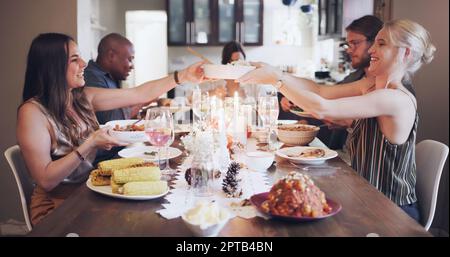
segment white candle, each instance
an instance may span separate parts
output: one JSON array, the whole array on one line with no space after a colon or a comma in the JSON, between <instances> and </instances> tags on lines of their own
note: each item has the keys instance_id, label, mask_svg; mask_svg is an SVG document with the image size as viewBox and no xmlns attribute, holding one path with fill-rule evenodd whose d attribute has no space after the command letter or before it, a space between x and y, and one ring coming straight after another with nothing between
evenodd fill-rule
<instances>
[{"instance_id":1,"label":"white candle","mask_svg":"<svg viewBox=\"0 0 450 257\"><path fill-rule=\"evenodd\" d=\"M211 100L211 104L210 102L211 108L211 115L213 119L217 117L214 116L216 116L217 106L217 101L216 96L213 96Z\"/></svg>"},{"instance_id":2,"label":"white candle","mask_svg":"<svg viewBox=\"0 0 450 257\"><path fill-rule=\"evenodd\" d=\"M237 133L238 123L239 105L239 98L238 93L236 90L234 93L234 115L233 119L234 127L234 133Z\"/></svg>"},{"instance_id":3,"label":"white candle","mask_svg":"<svg viewBox=\"0 0 450 257\"><path fill-rule=\"evenodd\" d=\"M239 98L238 93L236 90L234 93L234 111L237 112L238 112L239 104Z\"/></svg>"}]
</instances>

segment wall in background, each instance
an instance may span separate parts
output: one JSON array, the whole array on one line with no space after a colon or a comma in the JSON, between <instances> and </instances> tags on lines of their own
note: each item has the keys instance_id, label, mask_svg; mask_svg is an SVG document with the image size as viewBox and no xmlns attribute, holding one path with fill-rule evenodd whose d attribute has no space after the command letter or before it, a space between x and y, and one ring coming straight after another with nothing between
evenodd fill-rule
<instances>
[{"instance_id":1,"label":"wall in background","mask_svg":"<svg viewBox=\"0 0 450 257\"><path fill-rule=\"evenodd\" d=\"M316 39L311 37L314 30L309 31L310 35L306 33L302 35L302 43L298 45L279 45L275 43L275 38L276 34L272 32L277 29L275 25L278 22L274 15L279 15L280 12L289 14L288 8L280 3L282 1L264 0L264 11L263 18L264 22L263 41L263 46L255 47L244 47L247 56L247 60L254 61L261 61L276 65L303 65L307 62L308 68L315 69L310 65L314 57L313 45L310 43ZM186 51L185 47L169 47L169 71L182 68L189 64L199 61L198 57L193 56ZM215 63L220 63L221 59L222 47L191 47L201 53ZM305 31L309 30L301 28Z\"/></svg>"},{"instance_id":2,"label":"wall in background","mask_svg":"<svg viewBox=\"0 0 450 257\"><path fill-rule=\"evenodd\" d=\"M417 142L426 139L433 139L449 145L449 51L449 0L435 0L431 1L415 0L392 0L392 11L393 19L407 18L417 22L424 26L431 33L432 41L437 49L434 60L430 64L423 67L418 71L413 80L414 85L417 93L418 111L420 116L417 138ZM447 163L444 169L442 177L435 219L432 226L445 230L448 237L449 227L449 175L448 158Z\"/></svg>"},{"instance_id":3,"label":"wall in background","mask_svg":"<svg viewBox=\"0 0 450 257\"><path fill-rule=\"evenodd\" d=\"M305 63L305 60L311 60L313 57L313 52L311 46L293 46L287 45L281 46L274 43L271 36L274 29L273 24L275 10L282 10L287 11L286 7L282 5L281 1L264 0L264 46L260 47L245 47L248 60L255 60L267 62L277 65L289 65ZM100 5L100 22L109 30L104 33L117 32L125 35L125 12L129 10L165 10L165 0L156 0L152 1L138 0L119 1L117 0L98 0ZM169 63L169 72L186 66L199 60L197 57L193 56L186 51L185 47L168 47ZM222 47L192 47L213 61L218 63L220 62ZM305 38L301 41L308 42L308 39ZM276 60L273 56L277 56Z\"/></svg>"},{"instance_id":4,"label":"wall in background","mask_svg":"<svg viewBox=\"0 0 450 257\"><path fill-rule=\"evenodd\" d=\"M58 0L41 0L37 1L27 0L2 0L0 11L0 35L4 36L0 42L0 48L2 59L5 60L0 63L0 77L2 78L0 100L0 106L2 121L0 124L0 150L1 154L0 161L0 222L12 218L19 219L21 216L21 209L17 203L19 202L18 191L9 167L2 153L10 146L16 144L15 129L17 108L21 102L21 96L23 87L27 53L32 40L40 33L51 32L58 32L65 33L77 38L77 0L71 0L62 1Z\"/></svg>"}]
</instances>

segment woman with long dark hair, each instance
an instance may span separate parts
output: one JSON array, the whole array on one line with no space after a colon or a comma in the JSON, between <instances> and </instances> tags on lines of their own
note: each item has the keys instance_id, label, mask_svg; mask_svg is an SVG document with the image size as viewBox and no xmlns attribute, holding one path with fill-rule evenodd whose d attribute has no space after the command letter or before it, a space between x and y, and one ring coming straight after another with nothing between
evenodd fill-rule
<instances>
[{"instance_id":1,"label":"woman with long dark hair","mask_svg":"<svg viewBox=\"0 0 450 257\"><path fill-rule=\"evenodd\" d=\"M227 64L240 60L244 60L246 59L246 55L241 44L240 43L235 41L232 41L224 45L222 52L222 59L221 63L223 64Z\"/></svg>"},{"instance_id":2,"label":"woman with long dark hair","mask_svg":"<svg viewBox=\"0 0 450 257\"><path fill-rule=\"evenodd\" d=\"M241 44L240 43L235 41L232 41L224 45L222 52L222 59L221 63L224 64L231 64L234 62L241 61L245 61L246 57L246 55ZM240 88L239 84L232 80L226 80L226 91L227 96L234 96L234 93L238 91L239 95L244 96L244 91Z\"/></svg>"},{"instance_id":3,"label":"woman with long dark hair","mask_svg":"<svg viewBox=\"0 0 450 257\"><path fill-rule=\"evenodd\" d=\"M197 63L175 74L158 80L145 83L135 88L107 90L99 88L84 87L85 83L83 73L86 63L82 60L75 42L70 36L56 33L49 33L40 35L33 40L28 55L23 94L23 102L18 109L17 126L17 139L29 172L37 184L33 192L30 207L31 220L34 225L56 207L74 190L74 185L86 180L91 170L97 149L109 149L114 146L124 145L110 136L107 128L99 128L94 112L134 105L147 102L170 90L182 81L198 82L202 80L203 73L200 67L203 63Z\"/></svg>"}]
</instances>

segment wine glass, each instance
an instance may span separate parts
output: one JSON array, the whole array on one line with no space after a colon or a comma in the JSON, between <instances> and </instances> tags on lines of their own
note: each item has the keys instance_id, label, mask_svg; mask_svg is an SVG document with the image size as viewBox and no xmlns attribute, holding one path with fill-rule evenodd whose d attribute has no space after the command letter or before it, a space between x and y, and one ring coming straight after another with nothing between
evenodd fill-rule
<instances>
[{"instance_id":1,"label":"wine glass","mask_svg":"<svg viewBox=\"0 0 450 257\"><path fill-rule=\"evenodd\" d=\"M267 129L269 133L268 134L268 142L269 150L273 150L273 143L276 142L276 133L277 123L279 112L278 98L275 96L263 96L258 98L258 113L261 120L263 128Z\"/></svg>"},{"instance_id":2,"label":"wine glass","mask_svg":"<svg viewBox=\"0 0 450 257\"><path fill-rule=\"evenodd\" d=\"M173 126L173 119L170 110L163 108L153 108L147 110L145 121L145 133L147 134L150 144L158 148L158 165L160 164L161 158L160 154L161 148L166 146L173 136L174 131Z\"/></svg>"},{"instance_id":3,"label":"wine glass","mask_svg":"<svg viewBox=\"0 0 450 257\"><path fill-rule=\"evenodd\" d=\"M169 139L165 145L164 146L166 159L165 157L165 168L160 172L164 175L172 175L176 173L176 170L170 168L169 155L168 151L170 146L174 142L175 134L174 124L175 123L171 122L171 135Z\"/></svg>"},{"instance_id":4,"label":"wine glass","mask_svg":"<svg viewBox=\"0 0 450 257\"><path fill-rule=\"evenodd\" d=\"M205 122L206 122L207 117L210 113L210 99L209 94L208 92L204 92L196 91L193 95L193 103L192 108L193 106L194 121L198 120L202 129L206 126Z\"/></svg>"}]
</instances>

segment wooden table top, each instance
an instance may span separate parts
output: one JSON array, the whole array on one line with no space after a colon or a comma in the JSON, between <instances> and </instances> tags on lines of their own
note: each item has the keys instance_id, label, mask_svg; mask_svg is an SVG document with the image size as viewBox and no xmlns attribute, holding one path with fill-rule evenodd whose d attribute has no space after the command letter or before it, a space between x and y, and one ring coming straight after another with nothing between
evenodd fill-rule
<instances>
[{"instance_id":1,"label":"wooden table top","mask_svg":"<svg viewBox=\"0 0 450 257\"><path fill-rule=\"evenodd\" d=\"M309 222L290 222L273 219L266 220L259 217L248 219L237 217L230 220L218 236L251 236L258 237L287 236L310 236L314 237L329 236L351 236L364 237L371 233L389 237L396 236L432 236L425 229L370 184L339 158L335 158L327 161L326 165L341 168L320 169L305 171L277 158L277 164L271 167L268 172L272 182L294 170L310 175L318 187L325 192L326 196L341 204L343 209L337 214L331 217L317 221ZM163 198L145 201L138 201L124 200L101 195L91 190L83 183L60 207L56 209L32 229L28 236L65 236L70 233L75 233L81 236L193 236L189 229L185 226L181 218L168 220L154 212L162 208L161 204L167 201Z\"/></svg>"}]
</instances>

